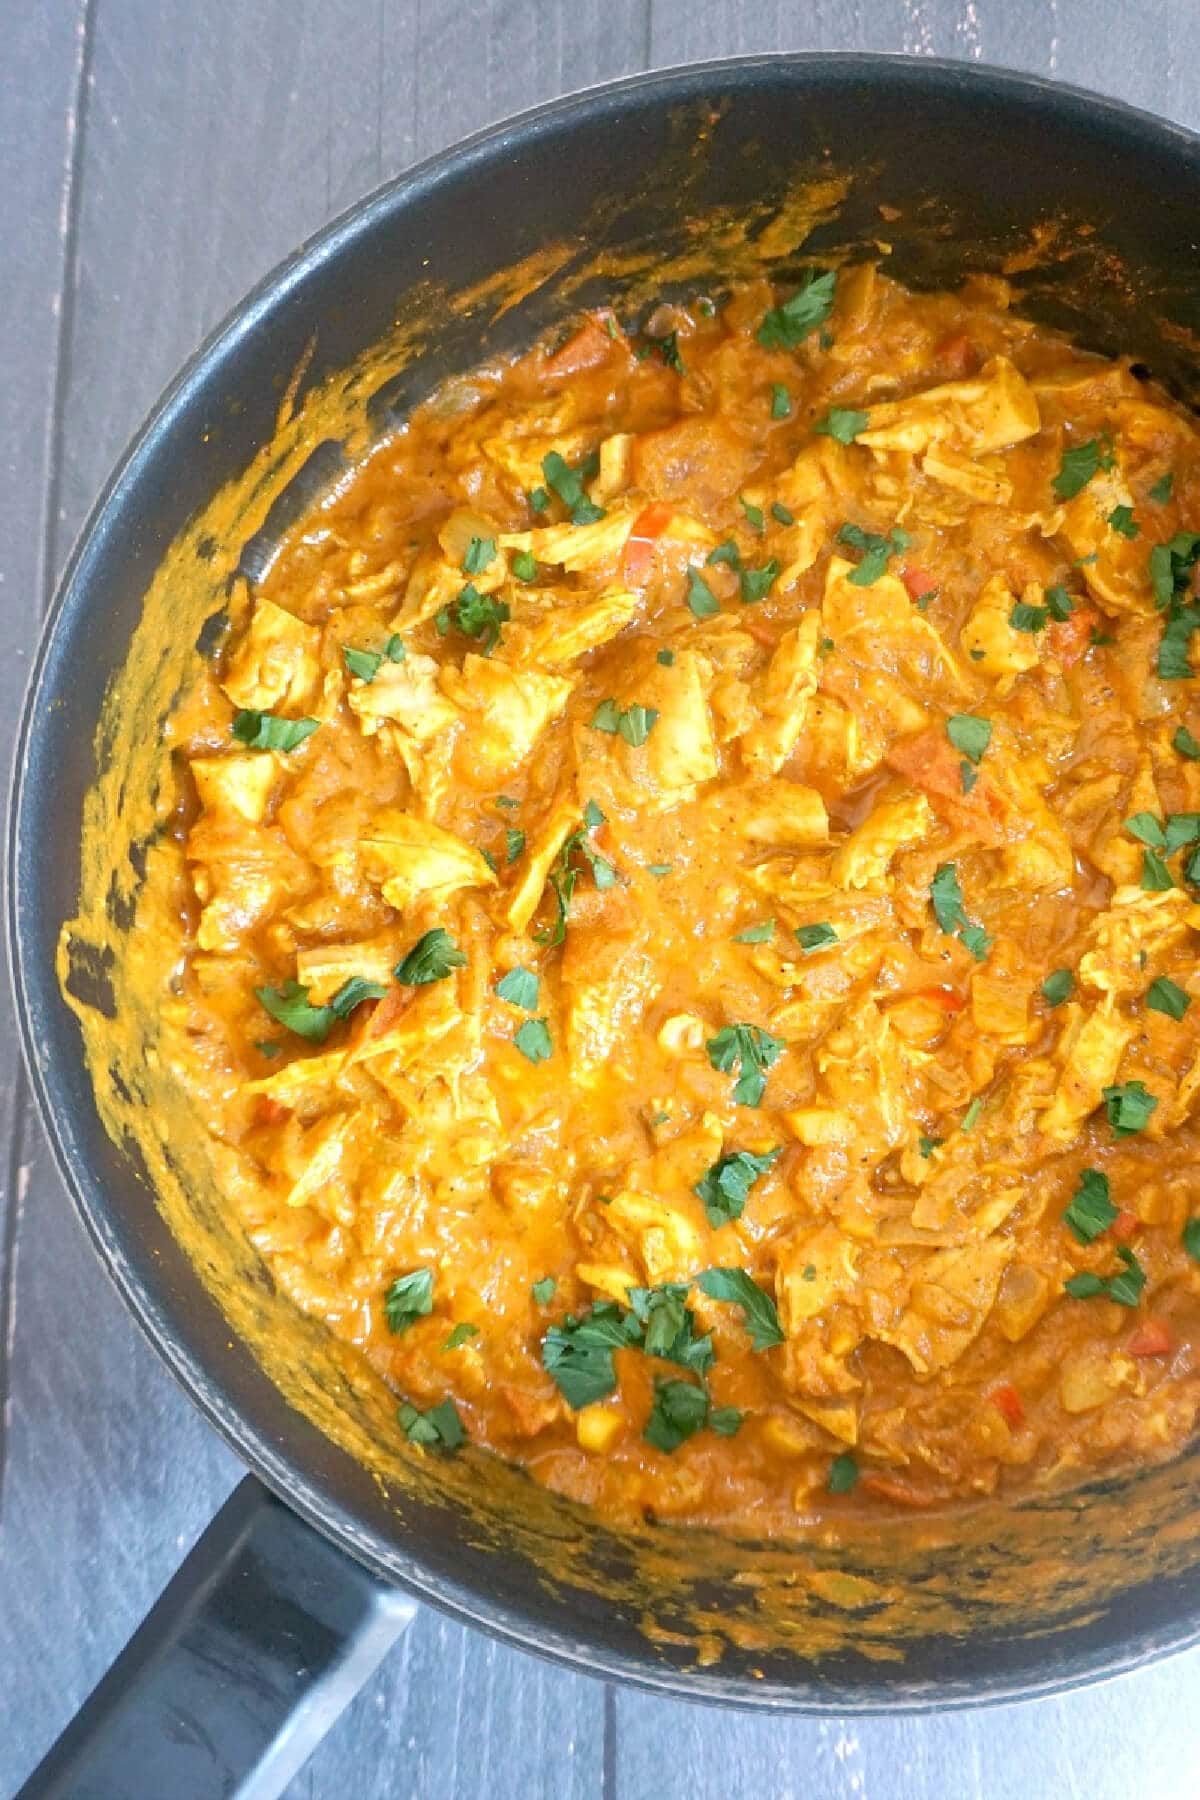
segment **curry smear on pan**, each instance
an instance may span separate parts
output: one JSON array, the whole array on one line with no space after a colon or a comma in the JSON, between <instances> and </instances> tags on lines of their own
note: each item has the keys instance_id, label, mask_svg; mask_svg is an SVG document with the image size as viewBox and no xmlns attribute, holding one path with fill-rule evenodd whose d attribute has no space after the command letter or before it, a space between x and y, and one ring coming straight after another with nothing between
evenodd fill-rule
<instances>
[{"instance_id":1,"label":"curry smear on pan","mask_svg":"<svg viewBox=\"0 0 1200 1800\"><path fill-rule=\"evenodd\" d=\"M109 1131L136 1144L161 1206L227 1315L289 1398L407 1502L445 1496L554 1583L607 1593L676 1647L900 1655L907 1635L968 1629L976 1608L1025 1624L1035 1563L1048 1628L1120 1591L1138 1545L1186 1563L1194 1545L1161 1531L1180 1501L1179 1467L1147 1479L1121 1555L1103 1530L1121 1502L1101 1488L1086 1509L1063 1485L1170 1453L1191 1429L1195 1281L1183 1234L1189 1215L1186 836L1195 773L1136 697L1162 652L1145 556L1185 525L1196 445L1190 421L1122 368L1082 357L1015 316L1000 284L912 297L863 266L770 291L754 281L761 238L720 221L678 263L623 257L619 302L526 356L448 384L407 428L373 444L367 403L420 349L430 293L386 349L288 411L262 460L190 526L165 561L101 728L101 777L88 802L81 916L64 929L61 959ZM349 473L288 534L253 589L237 574L241 552L319 443L341 441ZM493 316L549 278L569 297L610 272L553 251L457 305ZM603 1516L553 1501L516 1472L445 1453L462 1434ZM770 260L838 198L828 183L767 240ZM926 1515L922 1507L1025 1490L1033 1504ZM79 971L105 967L110 1003L87 1005ZM691 298L646 316L650 297L674 283ZM679 1520L699 1591L680 1579Z\"/></svg>"}]
</instances>

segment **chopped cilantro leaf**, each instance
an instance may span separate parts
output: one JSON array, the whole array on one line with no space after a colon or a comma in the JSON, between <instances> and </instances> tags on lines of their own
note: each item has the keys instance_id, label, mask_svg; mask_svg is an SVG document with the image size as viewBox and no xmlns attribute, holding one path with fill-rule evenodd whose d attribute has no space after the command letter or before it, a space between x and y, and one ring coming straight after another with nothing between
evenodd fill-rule
<instances>
[{"instance_id":1,"label":"chopped cilantro leaf","mask_svg":"<svg viewBox=\"0 0 1200 1800\"><path fill-rule=\"evenodd\" d=\"M1064 1284L1065 1291L1076 1299L1086 1299L1104 1296L1127 1308L1136 1308L1146 1283L1146 1274L1133 1251L1119 1244L1116 1253L1124 1268L1105 1279L1086 1270L1070 1278Z\"/></svg>"},{"instance_id":2,"label":"chopped cilantro leaf","mask_svg":"<svg viewBox=\"0 0 1200 1800\"><path fill-rule=\"evenodd\" d=\"M249 748L290 753L317 731L320 721L308 717L295 720L281 718L268 712L243 709L237 712L232 727L234 737Z\"/></svg>"},{"instance_id":3,"label":"chopped cilantro leaf","mask_svg":"<svg viewBox=\"0 0 1200 1800\"><path fill-rule=\"evenodd\" d=\"M827 1490L834 1494L841 1494L850 1491L858 1480L860 1471L853 1455L844 1451L832 1460L827 1477Z\"/></svg>"},{"instance_id":4,"label":"chopped cilantro leaf","mask_svg":"<svg viewBox=\"0 0 1200 1800\"><path fill-rule=\"evenodd\" d=\"M531 583L537 578L538 566L535 557L528 551L518 551L513 554L511 560L511 569L513 574L524 583Z\"/></svg>"},{"instance_id":5,"label":"chopped cilantro leaf","mask_svg":"<svg viewBox=\"0 0 1200 1800\"><path fill-rule=\"evenodd\" d=\"M521 966L517 966L498 980L493 990L497 997L508 1004L532 1013L538 1005L539 981L537 974Z\"/></svg>"},{"instance_id":6,"label":"chopped cilantro leaf","mask_svg":"<svg viewBox=\"0 0 1200 1800\"><path fill-rule=\"evenodd\" d=\"M709 1224L715 1229L741 1216L750 1188L759 1177L768 1170L782 1152L778 1148L760 1155L749 1151L736 1151L723 1156L709 1168L693 1190L704 1203Z\"/></svg>"},{"instance_id":7,"label":"chopped cilantro leaf","mask_svg":"<svg viewBox=\"0 0 1200 1800\"><path fill-rule=\"evenodd\" d=\"M548 1276L533 1283L531 1289L532 1298L537 1305L541 1307L547 1306L553 1298L557 1287L556 1277Z\"/></svg>"},{"instance_id":8,"label":"chopped cilantro leaf","mask_svg":"<svg viewBox=\"0 0 1200 1800\"><path fill-rule=\"evenodd\" d=\"M735 571L740 568L740 555L737 545L731 538L720 543L711 551L706 559L706 563L711 567L721 563L726 564Z\"/></svg>"},{"instance_id":9,"label":"chopped cilantro leaf","mask_svg":"<svg viewBox=\"0 0 1200 1800\"><path fill-rule=\"evenodd\" d=\"M720 612L720 604L696 568L689 567L687 571L688 581L687 605L695 617L702 618Z\"/></svg>"},{"instance_id":10,"label":"chopped cilantro leaf","mask_svg":"<svg viewBox=\"0 0 1200 1800\"><path fill-rule=\"evenodd\" d=\"M771 417L777 420L789 417L791 412L791 401L789 391L783 383L773 383L772 388Z\"/></svg>"},{"instance_id":11,"label":"chopped cilantro leaf","mask_svg":"<svg viewBox=\"0 0 1200 1800\"><path fill-rule=\"evenodd\" d=\"M669 648L664 648L657 651L656 660L661 666L672 667L675 660L675 654L673 650Z\"/></svg>"},{"instance_id":12,"label":"chopped cilantro leaf","mask_svg":"<svg viewBox=\"0 0 1200 1800\"><path fill-rule=\"evenodd\" d=\"M417 1445L439 1448L452 1453L466 1443L466 1432L453 1400L447 1400L422 1412L408 1402L403 1402L398 1409L398 1417L409 1441Z\"/></svg>"},{"instance_id":13,"label":"chopped cilantro leaf","mask_svg":"<svg viewBox=\"0 0 1200 1800\"><path fill-rule=\"evenodd\" d=\"M785 526L791 526L794 522L794 514L780 502L776 501L772 503L770 510L773 518L779 523Z\"/></svg>"},{"instance_id":14,"label":"chopped cilantro leaf","mask_svg":"<svg viewBox=\"0 0 1200 1800\"><path fill-rule=\"evenodd\" d=\"M1071 995L1074 985L1074 976L1072 971L1064 968L1052 972L1041 984L1041 991L1048 1005L1053 1008L1063 1004Z\"/></svg>"},{"instance_id":15,"label":"chopped cilantro leaf","mask_svg":"<svg viewBox=\"0 0 1200 1800\"><path fill-rule=\"evenodd\" d=\"M910 540L907 533L897 526L885 537L869 532L850 522L844 522L837 534L837 542L859 551L863 558L847 577L849 584L857 586L871 586L885 573L890 557L907 549Z\"/></svg>"},{"instance_id":16,"label":"chopped cilantro leaf","mask_svg":"<svg viewBox=\"0 0 1200 1800\"><path fill-rule=\"evenodd\" d=\"M775 930L775 920L772 918L748 927L734 935L733 941L741 943L754 944L769 942Z\"/></svg>"},{"instance_id":17,"label":"chopped cilantro leaf","mask_svg":"<svg viewBox=\"0 0 1200 1800\"><path fill-rule=\"evenodd\" d=\"M549 495L546 489L540 485L529 491L528 498L530 508L536 513L541 513L549 507Z\"/></svg>"},{"instance_id":18,"label":"chopped cilantro leaf","mask_svg":"<svg viewBox=\"0 0 1200 1800\"><path fill-rule=\"evenodd\" d=\"M828 946L838 941L838 933L830 923L822 922L796 928L794 934L802 950L809 953Z\"/></svg>"},{"instance_id":19,"label":"chopped cilantro leaf","mask_svg":"<svg viewBox=\"0 0 1200 1800\"><path fill-rule=\"evenodd\" d=\"M1009 624L1014 630L1033 634L1041 631L1045 628L1049 614L1047 607L1018 602L1012 608L1009 615Z\"/></svg>"},{"instance_id":20,"label":"chopped cilantro leaf","mask_svg":"<svg viewBox=\"0 0 1200 1800\"><path fill-rule=\"evenodd\" d=\"M709 1396L703 1387L679 1379L659 1380L655 1382L654 1402L643 1435L647 1442L669 1455L705 1425L709 1414Z\"/></svg>"},{"instance_id":21,"label":"chopped cilantro leaf","mask_svg":"<svg viewBox=\"0 0 1200 1800\"><path fill-rule=\"evenodd\" d=\"M743 496L739 496L739 500L748 521L752 527L760 531L764 528L765 520L762 508L750 502Z\"/></svg>"},{"instance_id":22,"label":"chopped cilantro leaf","mask_svg":"<svg viewBox=\"0 0 1200 1800\"><path fill-rule=\"evenodd\" d=\"M707 1426L720 1437L730 1437L736 1434L744 1421L745 1414L734 1406L710 1409Z\"/></svg>"},{"instance_id":23,"label":"chopped cilantro leaf","mask_svg":"<svg viewBox=\"0 0 1200 1800\"><path fill-rule=\"evenodd\" d=\"M990 720L967 714L951 715L947 721L947 733L950 743L974 764L979 763L990 742L993 728Z\"/></svg>"},{"instance_id":24,"label":"chopped cilantro leaf","mask_svg":"<svg viewBox=\"0 0 1200 1800\"><path fill-rule=\"evenodd\" d=\"M771 559L758 570L742 568L739 579L740 596L743 603L752 604L762 600L771 588L780 571L780 566L777 560Z\"/></svg>"},{"instance_id":25,"label":"chopped cilantro leaf","mask_svg":"<svg viewBox=\"0 0 1200 1800\"><path fill-rule=\"evenodd\" d=\"M737 1064L741 1072L733 1090L735 1104L757 1107L761 1101L766 1087L766 1072L776 1063L784 1048L784 1042L756 1025L742 1023L721 1028L705 1045L711 1066L719 1072L730 1072Z\"/></svg>"},{"instance_id":26,"label":"chopped cilantro leaf","mask_svg":"<svg viewBox=\"0 0 1200 1800\"><path fill-rule=\"evenodd\" d=\"M404 1333L419 1317L427 1316L432 1312L434 1280L433 1272L427 1268L419 1268L394 1280L384 1295L384 1314L389 1330L395 1334Z\"/></svg>"},{"instance_id":27,"label":"chopped cilantro leaf","mask_svg":"<svg viewBox=\"0 0 1200 1800\"><path fill-rule=\"evenodd\" d=\"M1171 740L1173 748L1181 755L1190 760L1200 759L1200 743L1186 727L1181 725L1176 730Z\"/></svg>"},{"instance_id":28,"label":"chopped cilantro leaf","mask_svg":"<svg viewBox=\"0 0 1200 1800\"><path fill-rule=\"evenodd\" d=\"M1066 588L1062 586L1052 586L1044 590L1047 612L1055 620L1061 622L1070 617L1074 610L1074 600Z\"/></svg>"},{"instance_id":29,"label":"chopped cilantro leaf","mask_svg":"<svg viewBox=\"0 0 1200 1800\"><path fill-rule=\"evenodd\" d=\"M509 864L513 863L522 852L525 846L526 838L525 832L518 828L508 827L505 834L506 844L506 857Z\"/></svg>"},{"instance_id":30,"label":"chopped cilantro leaf","mask_svg":"<svg viewBox=\"0 0 1200 1800\"><path fill-rule=\"evenodd\" d=\"M463 572L473 575L484 572L496 558L496 542L494 538L485 538L474 536L470 540L462 564Z\"/></svg>"},{"instance_id":31,"label":"chopped cilantro leaf","mask_svg":"<svg viewBox=\"0 0 1200 1800\"><path fill-rule=\"evenodd\" d=\"M832 407L823 418L814 423L812 429L815 433L829 436L845 446L851 444L859 434L867 430L869 425L868 413L858 410Z\"/></svg>"},{"instance_id":32,"label":"chopped cilantro leaf","mask_svg":"<svg viewBox=\"0 0 1200 1800\"><path fill-rule=\"evenodd\" d=\"M474 1337L479 1336L479 1326L469 1322L462 1322L455 1325L442 1344L440 1349L443 1353L455 1350Z\"/></svg>"},{"instance_id":33,"label":"chopped cilantro leaf","mask_svg":"<svg viewBox=\"0 0 1200 1800\"><path fill-rule=\"evenodd\" d=\"M1174 476L1172 471L1168 470L1157 479L1148 490L1148 498L1156 504L1165 505L1170 501L1172 493Z\"/></svg>"},{"instance_id":34,"label":"chopped cilantro leaf","mask_svg":"<svg viewBox=\"0 0 1200 1800\"><path fill-rule=\"evenodd\" d=\"M449 609L452 622L467 637L483 639L484 654L488 656L500 640L500 626L510 618L510 610L507 603L490 595L480 594L473 584L467 583Z\"/></svg>"},{"instance_id":35,"label":"chopped cilantro leaf","mask_svg":"<svg viewBox=\"0 0 1200 1800\"><path fill-rule=\"evenodd\" d=\"M970 1133L974 1129L982 1110L983 1102L981 1097L976 1097L970 1103L963 1116L960 1126L960 1130L965 1133Z\"/></svg>"},{"instance_id":36,"label":"chopped cilantro leaf","mask_svg":"<svg viewBox=\"0 0 1200 1800\"><path fill-rule=\"evenodd\" d=\"M596 522L605 517L605 511L593 503L585 492L584 482L595 471L590 467L591 459L587 458L573 470L559 452L551 451L543 458L542 469L547 486L557 495L569 512L572 524L581 525Z\"/></svg>"},{"instance_id":37,"label":"chopped cilantro leaf","mask_svg":"<svg viewBox=\"0 0 1200 1800\"><path fill-rule=\"evenodd\" d=\"M553 1048L546 1018L529 1019L520 1026L514 1038L515 1046L531 1063L535 1064L551 1059Z\"/></svg>"},{"instance_id":38,"label":"chopped cilantro leaf","mask_svg":"<svg viewBox=\"0 0 1200 1800\"><path fill-rule=\"evenodd\" d=\"M746 1325L751 1334L752 1346L757 1353L784 1343L784 1338L774 1301L743 1268L712 1267L698 1273L696 1281L702 1292L714 1299L739 1305L743 1311Z\"/></svg>"},{"instance_id":39,"label":"chopped cilantro leaf","mask_svg":"<svg viewBox=\"0 0 1200 1800\"><path fill-rule=\"evenodd\" d=\"M1135 520L1132 507L1128 505L1116 505L1107 516L1106 522L1112 530L1129 540L1136 539L1140 534L1140 527Z\"/></svg>"},{"instance_id":40,"label":"chopped cilantro leaf","mask_svg":"<svg viewBox=\"0 0 1200 1800\"><path fill-rule=\"evenodd\" d=\"M1125 830L1144 844L1160 850L1165 849L1166 839L1161 823L1151 813L1143 811L1131 816L1123 822Z\"/></svg>"},{"instance_id":41,"label":"chopped cilantro leaf","mask_svg":"<svg viewBox=\"0 0 1200 1800\"><path fill-rule=\"evenodd\" d=\"M1191 1003L1192 997L1183 988L1167 977L1158 977L1151 985L1146 994L1146 1006L1177 1021L1182 1020Z\"/></svg>"},{"instance_id":42,"label":"chopped cilantro leaf","mask_svg":"<svg viewBox=\"0 0 1200 1800\"><path fill-rule=\"evenodd\" d=\"M796 350L808 335L824 326L833 306L837 278L835 272L811 270L805 275L799 287L789 300L766 313L757 333L758 341L769 350Z\"/></svg>"},{"instance_id":43,"label":"chopped cilantro leaf","mask_svg":"<svg viewBox=\"0 0 1200 1800\"><path fill-rule=\"evenodd\" d=\"M1143 851L1142 871L1140 885L1144 892L1165 892L1175 885L1171 874L1161 854L1155 849L1148 848Z\"/></svg>"},{"instance_id":44,"label":"chopped cilantro leaf","mask_svg":"<svg viewBox=\"0 0 1200 1800\"><path fill-rule=\"evenodd\" d=\"M1195 1217L1188 1220L1183 1229L1182 1240L1186 1252L1192 1260L1200 1262L1200 1217Z\"/></svg>"},{"instance_id":45,"label":"chopped cilantro leaf","mask_svg":"<svg viewBox=\"0 0 1200 1800\"><path fill-rule=\"evenodd\" d=\"M945 1141L944 1137L920 1134L918 1138L918 1146L921 1156L926 1159L931 1157L933 1150L941 1146Z\"/></svg>"},{"instance_id":46,"label":"chopped cilantro leaf","mask_svg":"<svg viewBox=\"0 0 1200 1800\"><path fill-rule=\"evenodd\" d=\"M656 346L663 363L681 375L685 373L685 367L679 347L677 331L674 330L657 340Z\"/></svg>"},{"instance_id":47,"label":"chopped cilantro leaf","mask_svg":"<svg viewBox=\"0 0 1200 1800\"><path fill-rule=\"evenodd\" d=\"M1114 462L1111 440L1104 436L1063 451L1059 470L1052 483L1055 493L1064 501L1076 496L1092 479L1098 471L1112 469Z\"/></svg>"},{"instance_id":48,"label":"chopped cilantro leaf","mask_svg":"<svg viewBox=\"0 0 1200 1800\"><path fill-rule=\"evenodd\" d=\"M373 681L384 659L383 654L344 645L342 651L344 662L350 674L368 684Z\"/></svg>"},{"instance_id":49,"label":"chopped cilantro leaf","mask_svg":"<svg viewBox=\"0 0 1200 1800\"><path fill-rule=\"evenodd\" d=\"M423 986L447 978L453 969L467 966L467 955L458 948L445 930L437 927L424 934L396 967L394 973L397 981L404 986Z\"/></svg>"},{"instance_id":50,"label":"chopped cilantro leaf","mask_svg":"<svg viewBox=\"0 0 1200 1800\"><path fill-rule=\"evenodd\" d=\"M1109 1179L1100 1171L1087 1167L1081 1172L1077 1190L1063 1216L1066 1225L1080 1243L1089 1244L1110 1227L1117 1218L1119 1209L1111 1202Z\"/></svg>"},{"instance_id":51,"label":"chopped cilantro leaf","mask_svg":"<svg viewBox=\"0 0 1200 1800\"><path fill-rule=\"evenodd\" d=\"M1158 1098L1149 1093L1140 1080L1106 1086L1102 1091L1106 1113L1115 1137L1126 1137L1143 1129L1158 1105Z\"/></svg>"}]
</instances>

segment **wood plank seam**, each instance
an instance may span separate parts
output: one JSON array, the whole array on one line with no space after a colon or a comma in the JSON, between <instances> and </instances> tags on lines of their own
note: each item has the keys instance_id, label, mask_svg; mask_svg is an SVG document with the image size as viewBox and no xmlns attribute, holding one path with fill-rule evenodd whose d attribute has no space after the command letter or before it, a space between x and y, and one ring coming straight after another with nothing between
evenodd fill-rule
<instances>
[{"instance_id":1,"label":"wood plank seam","mask_svg":"<svg viewBox=\"0 0 1200 1800\"><path fill-rule=\"evenodd\" d=\"M77 48L73 97L66 118L66 138L60 211L60 263L52 402L47 428L46 489L40 535L39 578L42 617L48 611L59 569L59 511L67 394L78 282L80 197L98 0L86 0L77 27ZM23 1061L17 1061L12 1134L7 1161L9 1204L0 1241L0 1515L2 1519L10 1416L9 1378L16 1327L16 1274L19 1237L27 1185L23 1162L32 1110L32 1097Z\"/></svg>"}]
</instances>

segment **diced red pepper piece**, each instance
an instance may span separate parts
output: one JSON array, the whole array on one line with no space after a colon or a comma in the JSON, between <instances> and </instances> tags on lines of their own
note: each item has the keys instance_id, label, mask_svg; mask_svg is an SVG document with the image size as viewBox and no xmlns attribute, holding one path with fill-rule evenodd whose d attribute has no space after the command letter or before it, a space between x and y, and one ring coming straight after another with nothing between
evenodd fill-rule
<instances>
[{"instance_id":1,"label":"diced red pepper piece","mask_svg":"<svg viewBox=\"0 0 1200 1800\"><path fill-rule=\"evenodd\" d=\"M901 579L912 601L916 603L927 594L935 594L938 586L926 571L916 567L901 570Z\"/></svg>"},{"instance_id":2,"label":"diced red pepper piece","mask_svg":"<svg viewBox=\"0 0 1200 1800\"><path fill-rule=\"evenodd\" d=\"M1134 1330L1127 1342L1127 1348L1130 1355L1138 1358L1168 1355L1172 1348L1172 1339L1168 1329L1161 1321L1147 1320Z\"/></svg>"},{"instance_id":3,"label":"diced red pepper piece","mask_svg":"<svg viewBox=\"0 0 1200 1800\"><path fill-rule=\"evenodd\" d=\"M1137 1215L1126 1209L1121 1209L1109 1229L1111 1236L1120 1243L1128 1243L1134 1236L1140 1227L1140 1221Z\"/></svg>"},{"instance_id":4,"label":"diced red pepper piece","mask_svg":"<svg viewBox=\"0 0 1200 1800\"><path fill-rule=\"evenodd\" d=\"M664 503L655 503L646 507L635 520L625 546L622 559L622 576L630 587L643 586L649 575L653 560L655 543L668 528L675 514L675 507Z\"/></svg>"},{"instance_id":5,"label":"diced red pepper piece","mask_svg":"<svg viewBox=\"0 0 1200 1800\"><path fill-rule=\"evenodd\" d=\"M1052 652L1065 667L1070 667L1080 660L1090 646L1093 631L1100 625L1099 614L1092 608L1077 606L1067 619L1050 623L1047 629L1048 645Z\"/></svg>"},{"instance_id":6,"label":"diced red pepper piece","mask_svg":"<svg viewBox=\"0 0 1200 1800\"><path fill-rule=\"evenodd\" d=\"M1003 1383L990 1390L987 1397L1000 1412L1012 1428L1019 1428L1024 1422L1025 1416L1024 1409L1019 1392L1011 1383Z\"/></svg>"}]
</instances>

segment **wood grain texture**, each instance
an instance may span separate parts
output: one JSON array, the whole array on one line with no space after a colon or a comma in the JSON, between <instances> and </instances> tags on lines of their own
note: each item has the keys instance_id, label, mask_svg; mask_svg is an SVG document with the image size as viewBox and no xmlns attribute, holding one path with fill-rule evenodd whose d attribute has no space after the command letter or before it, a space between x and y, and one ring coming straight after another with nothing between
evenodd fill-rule
<instances>
[{"instance_id":1,"label":"wood grain texture","mask_svg":"<svg viewBox=\"0 0 1200 1800\"><path fill-rule=\"evenodd\" d=\"M320 7L210 0L202 8L155 0L0 0L0 217L7 366L0 392L0 603L11 656L0 660L0 731L10 731L40 610L70 542L115 456L175 367L253 281L305 236L378 182L480 126L556 94L645 67L761 50L863 48L993 61L1093 86L1188 123L1200 124L1200 9L1193 0L1143 0L1135 33L1119 0L380 0L324 0ZM1200 1665L1192 1656L1077 1696L994 1712L846 1722L753 1719L612 1690L543 1666L426 1612L292 1786L293 1800L518 1800L673 1800L673 1796L826 1800L1010 1799L1180 1800L1200 1794L1200 1749L1188 1706ZM0 1209L0 1795L11 1792L94 1682L239 1472L142 1343L76 1226L17 1077L8 995L0 1001L0 1125L12 1152Z\"/></svg>"}]
</instances>

